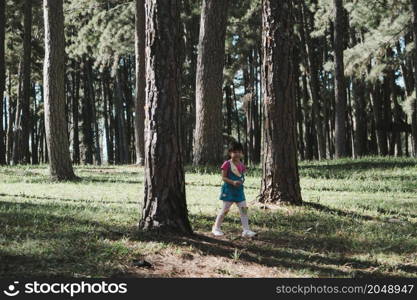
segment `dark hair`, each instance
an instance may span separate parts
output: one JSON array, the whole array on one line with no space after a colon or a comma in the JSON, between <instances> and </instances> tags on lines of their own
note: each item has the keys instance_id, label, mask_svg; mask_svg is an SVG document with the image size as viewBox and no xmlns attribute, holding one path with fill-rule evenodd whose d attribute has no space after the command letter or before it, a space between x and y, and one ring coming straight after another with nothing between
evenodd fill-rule
<instances>
[{"instance_id":1,"label":"dark hair","mask_svg":"<svg viewBox=\"0 0 417 300\"><path fill-rule=\"evenodd\" d=\"M243 153L243 147L241 143L237 142L233 142L229 145L228 152L228 153L236 151L242 151Z\"/></svg>"}]
</instances>

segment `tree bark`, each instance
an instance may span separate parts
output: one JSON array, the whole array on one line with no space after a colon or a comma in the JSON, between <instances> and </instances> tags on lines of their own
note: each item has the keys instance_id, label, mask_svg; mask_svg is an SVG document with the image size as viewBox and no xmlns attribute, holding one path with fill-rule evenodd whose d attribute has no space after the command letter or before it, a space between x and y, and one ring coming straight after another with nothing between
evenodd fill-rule
<instances>
[{"instance_id":1,"label":"tree bark","mask_svg":"<svg viewBox=\"0 0 417 300\"><path fill-rule=\"evenodd\" d=\"M355 139L354 148L354 152L358 158L368 154L367 145L367 130L366 105L365 93L366 91L366 85L363 78L359 79L355 78L352 81L353 96L354 102L354 121L355 125L354 136L355 134L354 141Z\"/></svg>"},{"instance_id":2,"label":"tree bark","mask_svg":"<svg viewBox=\"0 0 417 300\"><path fill-rule=\"evenodd\" d=\"M344 41L343 37L345 33L345 29L343 0L333 0L335 13L334 18L334 32L335 74L334 73L335 81L335 98L336 102L335 113L335 156L338 158L347 156L346 123L347 101L346 88L344 72L344 62L343 57Z\"/></svg>"},{"instance_id":3,"label":"tree bark","mask_svg":"<svg viewBox=\"0 0 417 300\"><path fill-rule=\"evenodd\" d=\"M79 115L80 83L81 79L80 73L79 66L74 60L73 64L74 72L73 70L72 83L73 89L72 108L73 138L72 140L73 144L73 151L72 155L73 163L78 164L80 163L80 151L79 128Z\"/></svg>"},{"instance_id":4,"label":"tree bark","mask_svg":"<svg viewBox=\"0 0 417 300\"><path fill-rule=\"evenodd\" d=\"M412 0L413 21L412 25L413 27L413 31L414 47L413 51L414 77L414 90L416 91L416 95L413 99L411 105L411 111L410 116L411 114L412 134L413 156L417 158L417 0Z\"/></svg>"},{"instance_id":5,"label":"tree bark","mask_svg":"<svg viewBox=\"0 0 417 300\"><path fill-rule=\"evenodd\" d=\"M23 62L21 59L19 62L17 81L18 79L17 86L17 94L14 114L15 114L14 118L13 129L12 133L13 137L11 146L12 151L11 156L11 162L10 160L11 165L16 165L21 161L22 153L22 132L21 128L22 108L22 98L23 100L22 93Z\"/></svg>"},{"instance_id":6,"label":"tree bark","mask_svg":"<svg viewBox=\"0 0 417 300\"><path fill-rule=\"evenodd\" d=\"M21 143L22 148L21 153L21 161L19 162L26 164L30 163L29 138L30 129L31 125L30 114L30 102L31 86L30 82L31 76L31 52L32 44L31 46L32 32L32 0L25 0L24 7L24 25L23 56L23 71L22 94L22 99L21 130L22 130Z\"/></svg>"},{"instance_id":7,"label":"tree bark","mask_svg":"<svg viewBox=\"0 0 417 300\"><path fill-rule=\"evenodd\" d=\"M64 87L65 65L65 48L63 4L63 0L44 0L43 4L45 28L45 49L44 72L44 87L45 97L44 101L45 119L46 138L48 150L49 165L49 169L51 177L58 180L71 180L75 178L70 158L69 143L67 133L67 127L65 115L65 91Z\"/></svg>"},{"instance_id":8,"label":"tree bark","mask_svg":"<svg viewBox=\"0 0 417 300\"><path fill-rule=\"evenodd\" d=\"M379 155L384 156L388 155L387 132L384 126L384 119L383 102L380 100L383 99L383 94L381 91L381 84L377 81L373 86L370 95L371 95L372 103L373 114L375 125L377 145L377 150Z\"/></svg>"},{"instance_id":9,"label":"tree bark","mask_svg":"<svg viewBox=\"0 0 417 300\"><path fill-rule=\"evenodd\" d=\"M116 72L115 84L116 86L116 94L114 99L115 103L115 113L116 133L115 138L116 136L116 163L124 164L128 163L128 144L127 135L126 124L124 116L123 102L122 79L122 75L119 67Z\"/></svg>"},{"instance_id":10,"label":"tree bark","mask_svg":"<svg viewBox=\"0 0 417 300\"><path fill-rule=\"evenodd\" d=\"M16 101L12 96L11 85L12 87L11 78L11 73L9 69L8 84L8 113L9 119L8 118L7 140L6 148L7 154L7 163L11 164L13 161L13 146L14 142L13 135L13 130L15 119Z\"/></svg>"},{"instance_id":11,"label":"tree bark","mask_svg":"<svg viewBox=\"0 0 417 300\"><path fill-rule=\"evenodd\" d=\"M223 79L223 70L225 58L225 38L227 19L227 14L228 0L203 0L200 25L200 33L198 49L196 84L196 125L194 139L194 148L193 165L217 165L223 158L223 126L222 105L223 95L222 91Z\"/></svg>"},{"instance_id":12,"label":"tree bark","mask_svg":"<svg viewBox=\"0 0 417 300\"><path fill-rule=\"evenodd\" d=\"M82 114L82 137L83 159L83 164L93 164L94 141L93 124L93 98L91 86L92 82L91 73L91 63L89 58L84 57L83 62L83 76L84 98L81 102L82 106L81 108Z\"/></svg>"},{"instance_id":13,"label":"tree bark","mask_svg":"<svg viewBox=\"0 0 417 300\"><path fill-rule=\"evenodd\" d=\"M326 159L326 141L324 133L323 122L320 105L321 99L319 75L319 68L317 56L320 49L317 39L311 38L311 33L314 29L314 15L307 7L304 1L302 1L302 10L303 22L305 29L305 37L307 49L307 57L310 80L310 86L312 102L312 110L314 117L314 124L317 138L318 152L318 159Z\"/></svg>"},{"instance_id":14,"label":"tree bark","mask_svg":"<svg viewBox=\"0 0 417 300\"><path fill-rule=\"evenodd\" d=\"M136 164L143 166L144 164L144 125L145 113L144 109L145 101L145 81L146 77L145 70L145 0L136 0L135 28L135 51L136 73L136 90L135 113L135 137L136 159Z\"/></svg>"},{"instance_id":15,"label":"tree bark","mask_svg":"<svg viewBox=\"0 0 417 300\"><path fill-rule=\"evenodd\" d=\"M179 44L180 35L179 28L179 0L146 0L146 50L147 55L146 68L146 85L145 124L145 168L144 201L141 218L139 222L139 228L143 230L154 230L162 232L173 232L183 234L192 234L192 229L188 219L188 213L186 204L185 181L182 156L180 126L181 114L179 89L180 85Z\"/></svg>"},{"instance_id":16,"label":"tree bark","mask_svg":"<svg viewBox=\"0 0 417 300\"><path fill-rule=\"evenodd\" d=\"M262 77L265 120L264 127L264 155L262 164L263 168L263 174L261 186L261 192L258 197L260 202L283 202L298 205L302 204L301 190L300 188L297 156L296 107L296 101L294 97L293 78L294 69L293 58L294 37L293 26L293 6L292 1L286 1L264 0L263 5L262 30L263 62Z\"/></svg>"},{"instance_id":17,"label":"tree bark","mask_svg":"<svg viewBox=\"0 0 417 300\"><path fill-rule=\"evenodd\" d=\"M113 136L113 132L112 119L112 115L111 94L110 89L109 84L110 86L110 80L109 71L106 69L103 74L103 80L102 78L103 88L103 93L104 105L103 112L104 118L105 134L107 153L107 160L108 164L113 164L114 162Z\"/></svg>"},{"instance_id":18,"label":"tree bark","mask_svg":"<svg viewBox=\"0 0 417 300\"><path fill-rule=\"evenodd\" d=\"M6 13L5 15L6 4L6 0L0 0L0 165L6 164L6 158L5 131L3 125L3 100L6 84L6 80L5 57L5 21Z\"/></svg>"}]
</instances>

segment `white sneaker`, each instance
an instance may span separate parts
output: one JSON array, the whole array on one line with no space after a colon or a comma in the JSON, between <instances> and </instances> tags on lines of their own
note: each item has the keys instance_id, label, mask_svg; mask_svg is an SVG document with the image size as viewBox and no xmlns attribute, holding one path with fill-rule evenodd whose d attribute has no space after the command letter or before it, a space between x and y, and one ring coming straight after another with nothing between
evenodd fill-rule
<instances>
[{"instance_id":1,"label":"white sneaker","mask_svg":"<svg viewBox=\"0 0 417 300\"><path fill-rule=\"evenodd\" d=\"M250 230L244 230L242 233L242 237L252 237L256 235L256 233Z\"/></svg>"},{"instance_id":2,"label":"white sneaker","mask_svg":"<svg viewBox=\"0 0 417 300\"><path fill-rule=\"evenodd\" d=\"M216 236L223 236L224 234L220 229L216 228L213 227L212 230L212 234Z\"/></svg>"}]
</instances>

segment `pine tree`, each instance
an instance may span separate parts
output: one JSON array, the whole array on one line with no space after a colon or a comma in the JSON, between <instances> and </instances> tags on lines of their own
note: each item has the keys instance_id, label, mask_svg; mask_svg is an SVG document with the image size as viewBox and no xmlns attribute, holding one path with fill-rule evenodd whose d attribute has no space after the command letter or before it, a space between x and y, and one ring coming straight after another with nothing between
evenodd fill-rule
<instances>
[{"instance_id":1,"label":"pine tree","mask_svg":"<svg viewBox=\"0 0 417 300\"><path fill-rule=\"evenodd\" d=\"M222 83L225 54L225 36L226 32L228 0L219 1L215 0L203 0L200 25L200 33L198 49L196 84L196 124L194 142L193 164L198 165L202 165L206 164L217 165L223 158L223 130L222 103L223 98Z\"/></svg>"},{"instance_id":2,"label":"pine tree","mask_svg":"<svg viewBox=\"0 0 417 300\"><path fill-rule=\"evenodd\" d=\"M5 153L6 155L5 143L5 139L3 123L3 100L6 83L5 54L5 25L6 13L5 15L6 5L5 0L0 0L0 165L6 164L6 160Z\"/></svg>"},{"instance_id":3,"label":"pine tree","mask_svg":"<svg viewBox=\"0 0 417 300\"><path fill-rule=\"evenodd\" d=\"M52 178L60 180L71 180L75 178L70 158L65 111L65 92L64 88L65 62L64 18L63 11L63 0L44 0L43 3L45 27L45 50L44 73L45 107L45 120L46 138L50 163L49 164L49 170Z\"/></svg>"},{"instance_id":4,"label":"pine tree","mask_svg":"<svg viewBox=\"0 0 417 300\"><path fill-rule=\"evenodd\" d=\"M179 52L180 29L179 24L179 0L146 0L146 45L148 55L147 59L146 78L147 83L145 111L146 115L145 130L145 174L144 201L141 218L139 224L139 228L145 230L169 231L183 234L193 233L188 218L185 190L185 182L182 158L180 122L181 116L180 106L179 81L180 77Z\"/></svg>"},{"instance_id":5,"label":"pine tree","mask_svg":"<svg viewBox=\"0 0 417 300\"><path fill-rule=\"evenodd\" d=\"M136 159L136 164L144 166L144 124L145 114L144 110L145 98L145 30L145 11L144 0L136 0L135 27L135 48L136 70L136 88L135 111L135 137Z\"/></svg>"},{"instance_id":6,"label":"pine tree","mask_svg":"<svg viewBox=\"0 0 417 300\"><path fill-rule=\"evenodd\" d=\"M294 94L293 79L294 65L292 60L294 47L293 17L294 9L292 1L284 1L264 0L263 5L263 18L262 22L263 34L262 38L263 56L263 84L265 120L264 129L264 148L265 154L262 165L263 169L261 192L259 196L259 202L285 202L298 205L302 203L299 179L297 155L295 110L296 104Z\"/></svg>"}]
</instances>

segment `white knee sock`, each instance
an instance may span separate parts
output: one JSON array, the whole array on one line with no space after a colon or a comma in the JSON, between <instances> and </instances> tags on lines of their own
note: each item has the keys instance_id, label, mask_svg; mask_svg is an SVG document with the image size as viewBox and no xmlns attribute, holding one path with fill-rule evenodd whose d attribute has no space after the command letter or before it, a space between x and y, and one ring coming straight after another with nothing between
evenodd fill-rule
<instances>
[{"instance_id":1,"label":"white knee sock","mask_svg":"<svg viewBox=\"0 0 417 300\"><path fill-rule=\"evenodd\" d=\"M221 210L219 212L216 218L215 225L214 223L214 228L219 229L220 229L221 226L225 217L225 216L228 212L230 208L230 207L233 203L234 202L227 201L223 201L223 206Z\"/></svg>"},{"instance_id":2,"label":"white knee sock","mask_svg":"<svg viewBox=\"0 0 417 300\"><path fill-rule=\"evenodd\" d=\"M247 207L245 208L243 207L239 207L240 215L242 226L244 230L249 230L249 224L247 211ZM245 211L246 208L246 212Z\"/></svg>"}]
</instances>

